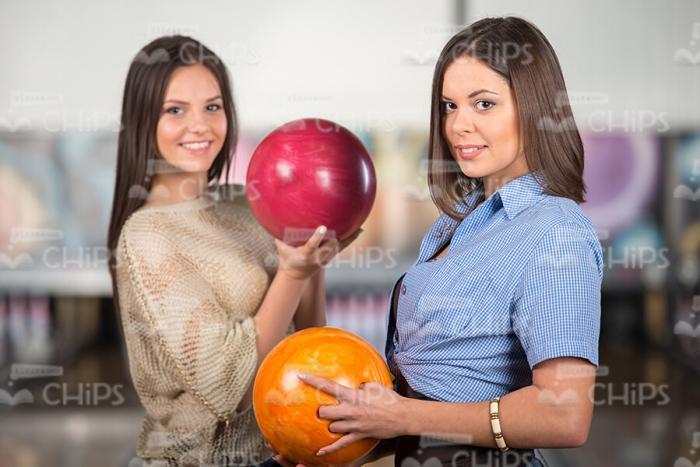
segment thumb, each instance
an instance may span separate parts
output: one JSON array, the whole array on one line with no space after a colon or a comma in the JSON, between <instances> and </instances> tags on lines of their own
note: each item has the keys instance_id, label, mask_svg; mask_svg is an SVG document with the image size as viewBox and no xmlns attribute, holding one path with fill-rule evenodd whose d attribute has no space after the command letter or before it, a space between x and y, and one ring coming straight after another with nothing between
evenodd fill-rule
<instances>
[{"instance_id":1,"label":"thumb","mask_svg":"<svg viewBox=\"0 0 700 467\"><path fill-rule=\"evenodd\" d=\"M314 233L304 246L308 249L313 250L319 247L327 231L327 227L322 225L318 227Z\"/></svg>"}]
</instances>

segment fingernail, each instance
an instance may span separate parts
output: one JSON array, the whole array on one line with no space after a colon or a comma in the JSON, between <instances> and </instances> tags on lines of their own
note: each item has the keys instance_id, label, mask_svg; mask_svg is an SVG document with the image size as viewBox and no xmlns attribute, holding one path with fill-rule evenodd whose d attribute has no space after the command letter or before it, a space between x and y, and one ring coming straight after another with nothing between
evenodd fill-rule
<instances>
[{"instance_id":1,"label":"fingernail","mask_svg":"<svg viewBox=\"0 0 700 467\"><path fill-rule=\"evenodd\" d=\"M322 450L320 450L315 454L318 456L322 456L326 454L326 451Z\"/></svg>"},{"instance_id":2,"label":"fingernail","mask_svg":"<svg viewBox=\"0 0 700 467\"><path fill-rule=\"evenodd\" d=\"M298 373L298 378L302 379L302 380L306 379L308 375L305 373Z\"/></svg>"},{"instance_id":3,"label":"fingernail","mask_svg":"<svg viewBox=\"0 0 700 467\"><path fill-rule=\"evenodd\" d=\"M318 232L322 235L324 235L326 232L327 231L327 227L325 226L320 226L318 230Z\"/></svg>"}]
</instances>

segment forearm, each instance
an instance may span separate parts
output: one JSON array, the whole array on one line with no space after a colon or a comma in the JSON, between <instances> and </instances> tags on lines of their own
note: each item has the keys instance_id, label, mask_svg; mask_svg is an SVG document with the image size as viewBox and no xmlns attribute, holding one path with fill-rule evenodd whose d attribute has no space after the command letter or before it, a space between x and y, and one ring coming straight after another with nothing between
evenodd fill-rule
<instances>
[{"instance_id":1,"label":"forearm","mask_svg":"<svg viewBox=\"0 0 700 467\"><path fill-rule=\"evenodd\" d=\"M311 327L321 327L326 325L325 303L324 269L320 268L309 280L302 295L301 301L294 317L294 325L296 330L299 330Z\"/></svg>"},{"instance_id":2,"label":"forearm","mask_svg":"<svg viewBox=\"0 0 700 467\"><path fill-rule=\"evenodd\" d=\"M301 297L308 280L295 279L283 272L278 271L269 287L265 297L254 318L256 333L256 340L257 358L255 374L267 354L285 337L295 312L300 303ZM236 410L242 411L249 406L252 401L253 380Z\"/></svg>"},{"instance_id":3,"label":"forearm","mask_svg":"<svg viewBox=\"0 0 700 467\"><path fill-rule=\"evenodd\" d=\"M293 278L284 272L278 271L270 285L263 301L254 318L257 337L258 366L269 352L285 337L290 324L300 302L304 289L307 285L308 280L304 280Z\"/></svg>"},{"instance_id":4,"label":"forearm","mask_svg":"<svg viewBox=\"0 0 700 467\"><path fill-rule=\"evenodd\" d=\"M531 385L507 394L500 399L500 423L504 438L509 447L529 449L536 448L557 448L576 447L584 444L591 416L576 415L582 411L573 409L572 404L561 403L555 404L550 401L553 397L562 398L558 393L555 397L548 389L549 395L536 386ZM491 448L496 447L490 423L489 408L489 401L470 403L451 403L409 399L405 410L407 419L407 434L420 435L453 440L456 442Z\"/></svg>"}]
</instances>

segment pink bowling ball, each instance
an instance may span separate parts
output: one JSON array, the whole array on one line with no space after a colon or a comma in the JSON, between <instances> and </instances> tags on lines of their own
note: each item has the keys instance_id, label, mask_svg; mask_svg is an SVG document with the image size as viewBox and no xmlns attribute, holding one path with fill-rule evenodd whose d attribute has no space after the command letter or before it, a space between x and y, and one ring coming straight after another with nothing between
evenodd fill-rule
<instances>
[{"instance_id":1,"label":"pink bowling ball","mask_svg":"<svg viewBox=\"0 0 700 467\"><path fill-rule=\"evenodd\" d=\"M345 238L359 228L368 216L374 202L376 191L376 175L370 156L360 140L350 131L338 124L327 120L309 118L289 122L274 130L261 141L253 153L247 172L246 183L246 193L252 211L262 226L275 237L292 245L304 244L318 226L325 225L328 229L327 237Z\"/></svg>"}]
</instances>

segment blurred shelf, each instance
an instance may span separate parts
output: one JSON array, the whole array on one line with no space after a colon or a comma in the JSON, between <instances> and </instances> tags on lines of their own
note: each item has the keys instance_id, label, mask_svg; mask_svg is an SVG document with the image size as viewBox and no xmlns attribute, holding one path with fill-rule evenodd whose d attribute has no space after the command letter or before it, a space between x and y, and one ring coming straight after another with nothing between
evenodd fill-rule
<instances>
[{"instance_id":1,"label":"blurred shelf","mask_svg":"<svg viewBox=\"0 0 700 467\"><path fill-rule=\"evenodd\" d=\"M89 269L88 270L0 270L0 293L13 294L29 293L30 294L60 296L97 296L110 297L112 293L111 279L107 270ZM384 291L388 294L391 288L401 275L413 265L413 260L404 260L391 266L381 265L366 267L334 266L332 262L325 268L326 288L329 293L339 293L365 290L379 292ZM642 292L646 287L642 274L622 275L618 271L607 269L604 274L603 290L611 292Z\"/></svg>"},{"instance_id":2,"label":"blurred shelf","mask_svg":"<svg viewBox=\"0 0 700 467\"><path fill-rule=\"evenodd\" d=\"M92 270L6 270L0 271L0 293L19 294L27 293L37 295L66 296L112 296L112 290L111 280L107 270Z\"/></svg>"},{"instance_id":3,"label":"blurred shelf","mask_svg":"<svg viewBox=\"0 0 700 467\"><path fill-rule=\"evenodd\" d=\"M4 270L0 271L0 293L11 294L29 294L59 296L101 296L108 297L112 295L112 285L108 270L89 269L91 270ZM328 265L326 271L326 290L331 293L364 289L379 291L384 290L388 291L405 270L411 267L412 262L402 262L389 267L382 265L370 267L358 268Z\"/></svg>"}]
</instances>

